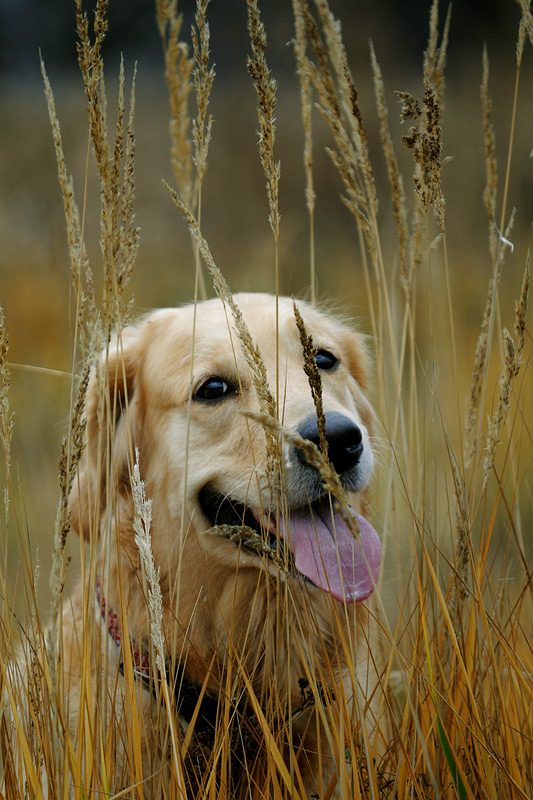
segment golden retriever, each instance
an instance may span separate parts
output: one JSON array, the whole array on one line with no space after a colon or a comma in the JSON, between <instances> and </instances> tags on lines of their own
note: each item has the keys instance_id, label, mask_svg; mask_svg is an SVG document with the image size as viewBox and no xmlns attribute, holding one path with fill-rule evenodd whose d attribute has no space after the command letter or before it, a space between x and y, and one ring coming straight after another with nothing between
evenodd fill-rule
<instances>
[{"instance_id":1,"label":"golden retriever","mask_svg":"<svg viewBox=\"0 0 533 800\"><path fill-rule=\"evenodd\" d=\"M151 545L163 596L162 628L167 648L166 681L172 686L177 718L189 744L190 794L201 790L201 756L213 765L216 736L234 726L232 770L218 768L218 781L228 780L230 796L237 796L242 765L248 781L261 761L282 753L299 796L337 796L337 780L360 729L374 730L378 700L379 660L373 612L369 611L381 558L380 538L364 517L366 490L373 471L374 414L365 394L369 377L363 338L333 316L305 303L298 303L320 372L328 458L338 474L351 506L342 511L326 492L320 472L293 439L281 436L277 471L269 466L265 427L254 413L261 409L247 356L236 333L230 311L220 299L156 311L124 330L103 361L103 372L90 383L87 405L87 445L70 498L72 527L100 548L94 605L102 626L106 663L123 664L107 682L110 702L127 693L123 620L127 623L143 730L142 779L146 781L144 795L160 796L154 780L169 758L153 732L163 713L157 689L158 674L150 644L147 592L133 531L134 513L131 485L132 456L137 447L140 475L152 504ZM234 298L263 361L282 428L320 446L319 429L291 300L262 294L237 294ZM75 734L79 714L84 617L81 588L65 610L63 619L64 665L70 730ZM339 707L351 709L351 730L332 737L325 729L341 725ZM125 743L118 741L119 761L133 758Z\"/></svg>"}]
</instances>

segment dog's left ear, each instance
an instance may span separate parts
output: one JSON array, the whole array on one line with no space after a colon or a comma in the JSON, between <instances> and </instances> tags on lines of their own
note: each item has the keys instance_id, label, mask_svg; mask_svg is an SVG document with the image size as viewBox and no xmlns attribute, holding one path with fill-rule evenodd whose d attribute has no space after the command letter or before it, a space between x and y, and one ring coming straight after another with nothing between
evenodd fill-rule
<instances>
[{"instance_id":1,"label":"dog's left ear","mask_svg":"<svg viewBox=\"0 0 533 800\"><path fill-rule=\"evenodd\" d=\"M367 393L371 384L371 377L372 369L370 356L363 335L344 329L342 339L348 370L356 382L357 388L353 393L362 419L370 430L374 429L376 420L375 413L368 398Z\"/></svg>"},{"instance_id":2,"label":"dog's left ear","mask_svg":"<svg viewBox=\"0 0 533 800\"><path fill-rule=\"evenodd\" d=\"M350 373L365 392L368 388L370 383L371 361L363 335L350 330L344 329L341 339L347 356L347 366Z\"/></svg>"},{"instance_id":3,"label":"dog's left ear","mask_svg":"<svg viewBox=\"0 0 533 800\"><path fill-rule=\"evenodd\" d=\"M144 322L139 325L128 326L113 340L102 354L90 380L86 404L86 447L69 498L69 506L72 527L87 540L99 535L101 518L109 504L108 494L116 488L117 458L126 459L127 441L131 442L131 412L138 370L142 359Z\"/></svg>"}]
</instances>

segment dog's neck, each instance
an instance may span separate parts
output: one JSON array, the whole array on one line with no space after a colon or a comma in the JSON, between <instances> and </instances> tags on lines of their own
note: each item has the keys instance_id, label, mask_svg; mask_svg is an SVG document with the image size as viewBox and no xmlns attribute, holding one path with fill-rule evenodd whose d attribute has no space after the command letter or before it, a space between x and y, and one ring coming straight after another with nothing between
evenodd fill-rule
<instances>
[{"instance_id":1,"label":"dog's neck","mask_svg":"<svg viewBox=\"0 0 533 800\"><path fill-rule=\"evenodd\" d=\"M181 722L187 726L194 714L198 713L198 723L196 727L201 730L205 727L212 731L217 717L217 700L209 691L203 691L202 687L188 678L183 667L179 664L173 666L168 659L165 664L165 678L168 684L173 690L177 700L177 707ZM152 663L149 650L138 645L128 631L133 674L149 692L156 693L156 684L162 680L159 671ZM124 643L118 614L106 601L100 579L96 577L96 600L100 615L108 633L120 653L119 671L124 675Z\"/></svg>"},{"instance_id":2,"label":"dog's neck","mask_svg":"<svg viewBox=\"0 0 533 800\"><path fill-rule=\"evenodd\" d=\"M104 594L100 579L97 576L95 585L97 606L100 611L101 617L109 635L119 649L123 647L123 638L118 613L107 604ZM152 675L152 671L149 651L145 648L139 647L133 638L129 636L131 660L135 676L148 686ZM123 674L123 655L120 664L120 669Z\"/></svg>"},{"instance_id":3,"label":"dog's neck","mask_svg":"<svg viewBox=\"0 0 533 800\"><path fill-rule=\"evenodd\" d=\"M173 669L167 659L165 667L165 678L168 684L173 689L177 705L178 718L184 732L195 716L194 735L196 740L202 742L202 747L205 752L214 747L216 726L218 715L218 697L188 678L183 667L179 664ZM120 653L119 670L124 675L124 643L118 613L107 604L99 577L96 581L96 595L97 607L108 634ZM148 649L139 647L131 636L129 636L130 650L134 676L139 679L146 689L156 695L156 685L161 679L159 671L152 665ZM243 747L247 758L256 758L258 749L255 737L249 735ZM231 734L235 739L232 745L237 746L243 736L238 725ZM235 707L250 719L251 711L241 702Z\"/></svg>"},{"instance_id":4,"label":"dog's neck","mask_svg":"<svg viewBox=\"0 0 533 800\"><path fill-rule=\"evenodd\" d=\"M167 659L165 666L165 677L161 676L159 671L151 662L149 650L139 646L132 637L128 635L133 673L146 689L156 696L156 686L164 679L173 691L176 702L176 709L183 732L187 730L189 724L194 717L194 736L196 741L201 743L204 755L214 748L216 727L219 714L219 699L218 695L189 679L182 664L172 666ZM255 713L244 697L231 701L234 707L236 723L231 732L232 750L240 748L242 757L252 763L258 758L260 738L256 735L258 728ZM107 632L120 654L119 670L124 675L124 638L122 634L119 615L106 601L100 579L96 578L96 594L97 608ZM296 720L308 707L315 705L315 695L325 704L326 693L321 683L316 682L314 692L307 678L299 678L298 683L301 704L294 706L288 715ZM288 717L276 723L286 726L288 722ZM330 699L335 697L331 692Z\"/></svg>"}]
</instances>

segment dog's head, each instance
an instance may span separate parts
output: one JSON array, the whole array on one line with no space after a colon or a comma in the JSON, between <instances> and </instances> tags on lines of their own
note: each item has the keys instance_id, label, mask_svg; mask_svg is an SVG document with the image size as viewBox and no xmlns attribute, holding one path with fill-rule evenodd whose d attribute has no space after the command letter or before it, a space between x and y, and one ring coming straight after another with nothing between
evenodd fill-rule
<instances>
[{"instance_id":1,"label":"dog's head","mask_svg":"<svg viewBox=\"0 0 533 800\"><path fill-rule=\"evenodd\" d=\"M258 412L260 405L249 366L228 309L217 299L190 306L153 312L137 325L126 328L111 348L99 373L91 382L87 404L87 448L70 500L72 525L87 538L99 534L103 524L114 518L122 533L118 541L132 552L130 476L134 448L139 447L141 475L153 504L153 547L156 560L168 559L168 550L178 550L189 536L199 537L215 525L246 526L258 531L270 548L288 546L297 571L342 601L366 598L373 588L380 561L379 538L368 522L351 510L339 511L331 504L319 471L295 444L281 442L281 485L273 486L272 472L267 467L267 445L262 424L242 411ZM304 303L298 303L307 331L312 337L321 378L328 455L354 507L369 483L374 461L371 440L374 416L365 394L368 379L366 354L361 337L332 316ZM266 368L270 391L278 405L278 416L283 427L318 445L320 440L314 401L303 365L302 348L291 299L259 294L241 294L234 297Z\"/></svg>"}]
</instances>

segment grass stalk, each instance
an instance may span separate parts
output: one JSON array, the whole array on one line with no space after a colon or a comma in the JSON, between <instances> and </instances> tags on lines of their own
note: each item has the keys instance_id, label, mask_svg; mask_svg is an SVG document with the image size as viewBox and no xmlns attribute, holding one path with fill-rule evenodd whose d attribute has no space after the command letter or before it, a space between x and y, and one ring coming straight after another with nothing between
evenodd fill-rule
<instances>
[{"instance_id":1,"label":"grass stalk","mask_svg":"<svg viewBox=\"0 0 533 800\"><path fill-rule=\"evenodd\" d=\"M274 242L276 313L276 332L279 330L279 312L277 302L280 290L279 261L279 238L280 224L279 201L279 186L281 171L280 162L275 160L274 149L276 127L275 123L276 93L276 81L272 78L266 59L267 38L265 29L260 17L258 0L247 0L248 16L248 28L252 50L252 54L247 61L248 70L253 80L258 99L259 151L261 164L265 175L269 212L268 220L273 234ZM276 406L280 406L279 365L279 341L276 333Z\"/></svg>"}]
</instances>

